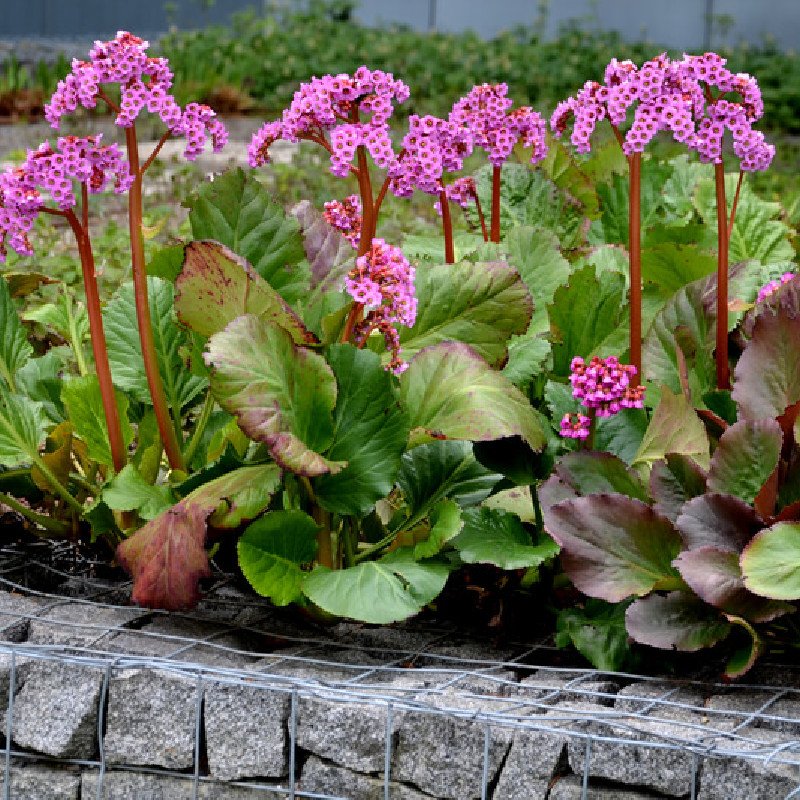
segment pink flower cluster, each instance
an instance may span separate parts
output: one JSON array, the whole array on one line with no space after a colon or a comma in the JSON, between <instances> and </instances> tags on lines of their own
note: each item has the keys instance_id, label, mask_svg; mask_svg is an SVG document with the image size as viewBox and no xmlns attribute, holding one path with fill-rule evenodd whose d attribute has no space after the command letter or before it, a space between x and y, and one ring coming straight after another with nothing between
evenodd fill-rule
<instances>
[{"instance_id":1,"label":"pink flower cluster","mask_svg":"<svg viewBox=\"0 0 800 800\"><path fill-rule=\"evenodd\" d=\"M221 150L227 141L227 130L208 106L192 103L183 111L169 92L173 77L166 58L148 57L146 51L150 43L122 30L113 40L106 42L96 41L87 61L73 60L71 73L58 84L57 88L45 110L45 116L54 128L58 129L61 117L76 110L78 106L95 108L98 98L106 98L101 94L103 84L120 84L120 102L115 124L125 128L131 127L142 109L158 114L173 136L187 136L189 140L184 156L191 161L201 152L207 137L211 136L215 153Z\"/></svg>"},{"instance_id":2,"label":"pink flower cluster","mask_svg":"<svg viewBox=\"0 0 800 800\"><path fill-rule=\"evenodd\" d=\"M630 378L637 373L634 365L621 365L616 357L611 356L604 359L594 356L588 366L580 356L572 359L570 380L575 398L580 400L583 406L594 409L597 417L609 417L615 414L622 408L643 407L644 386L630 387Z\"/></svg>"},{"instance_id":3,"label":"pink flower cluster","mask_svg":"<svg viewBox=\"0 0 800 800\"><path fill-rule=\"evenodd\" d=\"M342 202L334 200L324 204L324 217L329 224L336 229L357 249L360 241L362 221L362 210L360 198L356 195L350 195Z\"/></svg>"},{"instance_id":4,"label":"pink flower cluster","mask_svg":"<svg viewBox=\"0 0 800 800\"><path fill-rule=\"evenodd\" d=\"M721 159L721 142L726 129L732 132L734 151L741 161L741 169L750 171L766 169L774 155L774 147L766 143L763 134L752 129L752 124L764 114L761 95L755 79L745 74L734 74L725 68L726 60L713 52L699 56L684 55L682 60L673 60L663 54L637 68L633 62L612 60L605 70L604 85L589 80L577 95L559 103L551 118L551 127L557 137L564 133L570 121L574 120L571 141L579 152L589 152L591 135L597 123L606 118L617 128L624 122L631 107L636 105L631 126L624 136L623 149L626 155L642 151L659 131L669 131L675 140L698 152L702 161L719 163ZM740 100L725 99L723 95L731 92L739 93ZM711 89L716 89L720 94L715 97Z\"/></svg>"},{"instance_id":5,"label":"pink flower cluster","mask_svg":"<svg viewBox=\"0 0 800 800\"><path fill-rule=\"evenodd\" d=\"M36 151L29 151L25 163L20 167L8 169L0 178L0 262L5 260L7 242L20 254L33 255L27 236L39 211L44 207L45 201L41 193L48 192L57 210L64 211L73 207L76 203L72 181L85 183L90 193L101 192L113 179L115 192L119 193L127 190L133 180L123 154L116 145L101 146L99 136L82 138L71 136L58 138L57 150L53 150L49 143L43 143Z\"/></svg>"},{"instance_id":6,"label":"pink flower cluster","mask_svg":"<svg viewBox=\"0 0 800 800\"><path fill-rule=\"evenodd\" d=\"M473 139L470 130L453 122L428 115L423 117L412 114L409 118L409 130L403 139L401 152L397 166L392 172L391 188L394 194L400 197L410 197L416 188L428 194L439 195L444 188L442 180L444 173L458 171L463 167L463 161L473 150Z\"/></svg>"},{"instance_id":7,"label":"pink flower cluster","mask_svg":"<svg viewBox=\"0 0 800 800\"><path fill-rule=\"evenodd\" d=\"M314 141L327 147L331 153L331 172L344 178L349 173L352 160L358 145L364 145L379 166L388 170L396 164L396 158L388 132L388 122L393 110L392 101L403 102L409 97L409 89L403 82L380 70L371 71L363 65L352 76L345 74L323 76L302 84L280 120L265 124L254 136L248 148L249 162L254 168L269 162L269 148L278 138L296 142L301 139ZM331 131L330 144L326 142L324 136L326 131ZM360 114L370 115L368 120L362 120Z\"/></svg>"},{"instance_id":8,"label":"pink flower cluster","mask_svg":"<svg viewBox=\"0 0 800 800\"><path fill-rule=\"evenodd\" d=\"M591 430L591 418L579 413L570 413L563 416L560 425L560 435L566 438L573 438L583 440L589 437Z\"/></svg>"},{"instance_id":9,"label":"pink flower cluster","mask_svg":"<svg viewBox=\"0 0 800 800\"><path fill-rule=\"evenodd\" d=\"M468 129L476 145L487 151L489 161L495 166L501 166L508 157L515 144L521 139L525 147L534 147L530 162L534 164L543 160L547 153L545 137L545 123L541 116L529 107L522 107L507 113L514 101L507 97L508 88L506 83L493 85L484 83L473 88L470 93L456 102L449 116L450 122Z\"/></svg>"},{"instance_id":10,"label":"pink flower cluster","mask_svg":"<svg viewBox=\"0 0 800 800\"><path fill-rule=\"evenodd\" d=\"M382 239L375 238L370 249L364 256L357 258L355 267L351 270L346 281L346 289L356 302L369 309L365 317L356 327L354 333L357 342L361 342L373 330L379 330L384 336L387 346L392 351L392 359L386 368L398 374L408 367L400 358L401 349L396 324L412 327L416 319L417 299L414 295L414 285L415 271L399 248L389 245Z\"/></svg>"},{"instance_id":11,"label":"pink flower cluster","mask_svg":"<svg viewBox=\"0 0 800 800\"><path fill-rule=\"evenodd\" d=\"M795 273L788 272L783 274L780 278L769 282L763 287L760 290L757 297L756 303L760 302L775 292L783 285L787 283L795 277Z\"/></svg>"}]
</instances>

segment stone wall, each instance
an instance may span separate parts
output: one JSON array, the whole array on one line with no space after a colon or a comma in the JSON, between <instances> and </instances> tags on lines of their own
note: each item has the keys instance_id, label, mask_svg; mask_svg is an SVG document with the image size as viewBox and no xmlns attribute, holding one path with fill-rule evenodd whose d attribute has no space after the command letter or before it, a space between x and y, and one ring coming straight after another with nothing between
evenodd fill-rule
<instances>
[{"instance_id":1,"label":"stone wall","mask_svg":"<svg viewBox=\"0 0 800 800\"><path fill-rule=\"evenodd\" d=\"M516 648L494 651L480 641L464 642L427 631L342 624L312 639L269 610L234 594L191 615L162 615L120 606L0 593L0 705L10 738L6 773L0 760L0 793L9 778L11 798L136 798L145 799L318 797L357 800L447 798L451 800L536 800L680 798L719 800L786 797L798 787L800 756L800 693L764 685L739 688L532 667L521 662ZM797 676L786 672L777 678L792 683Z\"/></svg>"}]
</instances>

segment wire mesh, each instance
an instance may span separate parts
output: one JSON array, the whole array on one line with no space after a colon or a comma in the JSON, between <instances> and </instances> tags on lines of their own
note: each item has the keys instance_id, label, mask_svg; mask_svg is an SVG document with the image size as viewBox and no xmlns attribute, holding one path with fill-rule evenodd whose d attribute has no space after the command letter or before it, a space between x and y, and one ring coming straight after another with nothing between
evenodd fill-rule
<instances>
[{"instance_id":1,"label":"wire mesh","mask_svg":"<svg viewBox=\"0 0 800 800\"><path fill-rule=\"evenodd\" d=\"M465 643L456 633L425 626L375 628L347 623L322 631L302 627L264 601L238 589L222 574L195 611L177 614L134 608L126 604L131 585L98 576L106 567L49 544L41 549L6 547L0 554L0 654L8 672L8 702L0 774L4 778L0 797L14 798L14 771L29 766L67 766L89 776L81 797L104 797L110 774L126 773L142 781L172 778L181 782L181 797L262 797L319 798L325 800L360 797L472 797L476 798L559 797L559 783L579 793L563 796L588 798L596 785L651 792L630 797L749 797L749 780L771 787L765 797L800 797L800 669L782 668L773 680L736 685L537 665L553 659L544 643L513 644L496 651L478 639ZM192 687L191 763L175 766L126 762L109 754L109 722L115 685L132 671L181 680ZM284 725L288 749L284 776L220 780L209 767L209 687L270 693L288 708ZM54 755L18 742L20 673L31 676L47 664L102 673L91 757ZM375 721L380 752L341 765L353 779L368 778L370 788L336 795L308 785L311 755L318 770L330 769L335 756L309 741L303 715L328 713L333 725L352 725L360 713ZM422 744L471 748L470 754L452 754L461 771L448 777L447 755L421 772L421 751L408 741L407 727L443 741ZM540 794L513 794L514 768L541 781ZM323 729L320 736L359 738L358 730ZM722 794L727 774L740 783L743 794ZM542 756L547 741L554 747L550 761L538 766L530 760Z\"/></svg>"}]
</instances>

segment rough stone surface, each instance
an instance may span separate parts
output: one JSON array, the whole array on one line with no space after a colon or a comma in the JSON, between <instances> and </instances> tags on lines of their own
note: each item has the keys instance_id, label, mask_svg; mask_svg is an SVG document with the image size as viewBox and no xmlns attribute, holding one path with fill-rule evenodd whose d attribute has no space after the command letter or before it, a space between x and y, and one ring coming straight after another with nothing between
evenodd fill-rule
<instances>
[{"instance_id":1,"label":"rough stone surface","mask_svg":"<svg viewBox=\"0 0 800 800\"><path fill-rule=\"evenodd\" d=\"M123 626L142 615L142 610L99 606L86 603L68 602L43 612L41 616L31 621L28 642L40 645L56 645L73 648L94 648L101 639L108 634L108 629Z\"/></svg>"},{"instance_id":2,"label":"rough stone surface","mask_svg":"<svg viewBox=\"0 0 800 800\"><path fill-rule=\"evenodd\" d=\"M112 770L103 774L102 791L102 800L194 800L194 781L190 778L185 778ZM280 792L267 789L252 789L221 784L202 782L198 785L197 800L280 800L285 800L288 796L287 791ZM84 773L81 780L81 800L94 800L97 796L99 774L95 771Z\"/></svg>"},{"instance_id":3,"label":"rough stone surface","mask_svg":"<svg viewBox=\"0 0 800 800\"><path fill-rule=\"evenodd\" d=\"M571 727L584 736L570 738L567 743L569 764L576 774L583 775L586 758L587 735L591 736L589 759L589 777L612 780L656 790L672 796L686 796L691 790L694 765L692 754L675 743L686 741L692 737L701 738L702 731L693 732L685 723L700 725L702 720L697 713L671 707L669 720L644 716L624 716L609 710L602 718L585 712L583 719L572 722ZM623 741L607 741L608 737ZM622 706L631 701L623 700Z\"/></svg>"},{"instance_id":4,"label":"rough stone surface","mask_svg":"<svg viewBox=\"0 0 800 800\"><path fill-rule=\"evenodd\" d=\"M132 764L161 766L174 769L184 769L193 766L194 760L198 686L195 680L161 670L136 669L125 670L111 678L109 689L109 699L104 747L106 759L111 764Z\"/></svg>"},{"instance_id":5,"label":"rough stone surface","mask_svg":"<svg viewBox=\"0 0 800 800\"><path fill-rule=\"evenodd\" d=\"M81 777L75 770L52 768L41 766L26 766L24 767L12 767L10 774L10 797L15 800L79 800ZM0 773L0 793L5 793L5 773L4 768Z\"/></svg>"},{"instance_id":6,"label":"rough stone surface","mask_svg":"<svg viewBox=\"0 0 800 800\"><path fill-rule=\"evenodd\" d=\"M516 687L510 687L510 694L544 704L553 704L566 701L586 702L606 706L613 706L620 688L619 683L609 680L584 680L582 674L547 670L538 670L519 681Z\"/></svg>"},{"instance_id":7,"label":"rough stone surface","mask_svg":"<svg viewBox=\"0 0 800 800\"><path fill-rule=\"evenodd\" d=\"M589 780L587 788L586 800L657 800L662 796L645 791L619 785L598 785ZM569 775L558 779L547 796L547 800L583 800L583 778L573 775Z\"/></svg>"},{"instance_id":8,"label":"rough stone surface","mask_svg":"<svg viewBox=\"0 0 800 800\"><path fill-rule=\"evenodd\" d=\"M204 712L206 743L210 774L218 779L233 780L250 777L285 777L288 773L289 763L287 721L290 711L291 698L289 692L237 684L215 683L205 685Z\"/></svg>"},{"instance_id":9,"label":"rough stone surface","mask_svg":"<svg viewBox=\"0 0 800 800\"><path fill-rule=\"evenodd\" d=\"M782 732L796 738L800 736L800 700L797 693L793 692L786 696L775 699L778 693L769 691L754 691L750 690L712 696L708 701L707 708L714 712L711 716L711 725L732 727L746 723L749 726ZM755 715L753 719L749 720L749 715Z\"/></svg>"},{"instance_id":10,"label":"rough stone surface","mask_svg":"<svg viewBox=\"0 0 800 800\"><path fill-rule=\"evenodd\" d=\"M350 800L385 800L385 784L383 778L377 778L349 770L311 755L304 764L298 788L305 792L316 793L329 796L346 797ZM406 785L390 780L390 797L394 800L431 800L431 796Z\"/></svg>"},{"instance_id":11,"label":"rough stone surface","mask_svg":"<svg viewBox=\"0 0 800 800\"><path fill-rule=\"evenodd\" d=\"M428 705L444 710L451 710L460 714L462 719L443 714L409 711L404 718L398 732L397 745L393 761L392 774L398 780L411 783L423 791L440 798L463 800L481 797L483 781L486 723L468 717L485 713L491 713L509 707L508 701L495 701L444 694L428 698ZM511 744L512 734L508 729L495 727L491 731L489 745L487 779L489 784L493 781Z\"/></svg>"},{"instance_id":12,"label":"rough stone surface","mask_svg":"<svg viewBox=\"0 0 800 800\"><path fill-rule=\"evenodd\" d=\"M383 770L385 762L388 730L386 706L353 701L352 697L344 696L338 700L301 697L298 703L297 726L297 742L299 747L348 768L363 772L377 772ZM395 736L405 715L393 709L391 717L391 737Z\"/></svg>"},{"instance_id":13,"label":"rough stone surface","mask_svg":"<svg viewBox=\"0 0 800 800\"><path fill-rule=\"evenodd\" d=\"M97 724L99 703L105 672L98 668L53 661L41 661L30 665L22 688L15 697L13 708L12 739L19 746L56 757L90 759L97 749Z\"/></svg>"},{"instance_id":14,"label":"rough stone surface","mask_svg":"<svg viewBox=\"0 0 800 800\"><path fill-rule=\"evenodd\" d=\"M761 800L783 800L800 786L800 753L787 750L775 752L776 757L765 763L768 756L786 742L786 737L775 731L752 729L745 729L738 734L745 738L724 742L725 750L743 756L738 758L707 758L702 760L700 784L697 800L730 800L734 798L757 798Z\"/></svg>"},{"instance_id":15,"label":"rough stone surface","mask_svg":"<svg viewBox=\"0 0 800 800\"><path fill-rule=\"evenodd\" d=\"M548 785L561 764L565 762L566 737L547 731L527 729L516 731L507 757L503 766L495 792L495 797L507 800L531 800L545 797Z\"/></svg>"},{"instance_id":16,"label":"rough stone surface","mask_svg":"<svg viewBox=\"0 0 800 800\"><path fill-rule=\"evenodd\" d=\"M633 714L645 714L655 718L684 720L688 712L699 712L704 708L708 693L696 687L688 687L673 683L654 681L641 681L629 685L619 690L614 706L615 710Z\"/></svg>"},{"instance_id":17,"label":"rough stone surface","mask_svg":"<svg viewBox=\"0 0 800 800\"><path fill-rule=\"evenodd\" d=\"M36 599L24 597L0 590L0 640L12 642L22 642L27 638L30 624L30 618L38 614L41 609L42 603Z\"/></svg>"}]
</instances>

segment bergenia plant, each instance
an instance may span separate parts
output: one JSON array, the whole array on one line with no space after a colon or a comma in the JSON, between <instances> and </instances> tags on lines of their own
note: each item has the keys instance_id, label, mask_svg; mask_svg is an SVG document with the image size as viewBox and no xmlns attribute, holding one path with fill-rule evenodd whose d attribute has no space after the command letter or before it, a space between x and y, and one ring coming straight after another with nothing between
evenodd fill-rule
<instances>
[{"instance_id":1,"label":"bergenia plant","mask_svg":"<svg viewBox=\"0 0 800 800\"><path fill-rule=\"evenodd\" d=\"M735 633L744 641L735 644L726 673L733 678L746 672L758 656L773 648L798 647L794 631L782 618L796 609L785 601L800 599L798 536L800 529L800 453L798 420L800 388L796 378L800 346L800 281L794 276L767 290L742 322L740 332L746 343L735 369L729 419L698 417L686 396L662 388L662 398L630 466L609 453L577 451L564 457L539 491L546 529L562 547L562 565L576 587L586 594L613 604L624 603L627 634L635 641L660 648L693 651L719 643Z\"/></svg>"},{"instance_id":2,"label":"bergenia plant","mask_svg":"<svg viewBox=\"0 0 800 800\"><path fill-rule=\"evenodd\" d=\"M508 90L507 84L485 84L474 86L470 93L455 103L449 116L449 121L468 130L476 146L484 149L493 168L492 179L492 203L490 233L490 240L496 243L500 241L500 194L502 167L517 143L521 141L524 146L532 148L530 163L535 164L543 160L547 154L545 135L546 125L540 114L529 107L522 107L510 111L514 101L507 96Z\"/></svg>"},{"instance_id":3,"label":"bergenia plant","mask_svg":"<svg viewBox=\"0 0 800 800\"><path fill-rule=\"evenodd\" d=\"M669 132L676 141L699 153L701 160L714 163L718 217L718 299L716 363L718 389L729 389L728 339L728 234L735 211L735 200L730 222L727 217L721 143L726 128L732 131L735 154L739 157L741 172L766 169L774 154L774 147L765 142L763 134L751 128L763 113L760 92L754 79L747 75L735 75L724 68L725 60L712 52L701 56L685 56L680 60L672 60L664 54L638 68L633 62L613 59L606 68L603 84L589 80L580 92L559 104L551 117L551 126L556 136L562 135L573 120L571 140L578 152L590 152L592 133L599 122L607 118L629 162L629 224L628 247L630 263L630 361L642 375L641 351L642 333L641 302L641 155L648 143L661 131ZM635 109L631 123L626 131L621 130L631 108ZM738 93L739 99L728 99L731 93Z\"/></svg>"},{"instance_id":4,"label":"bergenia plant","mask_svg":"<svg viewBox=\"0 0 800 800\"><path fill-rule=\"evenodd\" d=\"M73 60L71 73L61 81L45 110L45 116L54 128L58 129L63 116L73 113L78 107L93 108L101 101L116 113L115 123L125 130L127 165L130 176L127 180L131 259L140 342L150 394L164 448L172 468L184 471L186 466L174 419L179 416L180 409L173 409L171 417L157 361L147 287L144 252L144 234L142 222L142 194L143 176L166 141L174 137L187 137L184 155L188 160L196 159L210 136L215 151L220 151L227 141L227 131L208 106L192 102L181 110L171 93L172 76L166 59L147 56L148 42L123 30L110 42L97 42L89 54L89 61ZM167 130L144 162L140 164L136 126L136 118L144 109L159 116ZM119 99L113 96L109 86L119 87Z\"/></svg>"}]
</instances>

